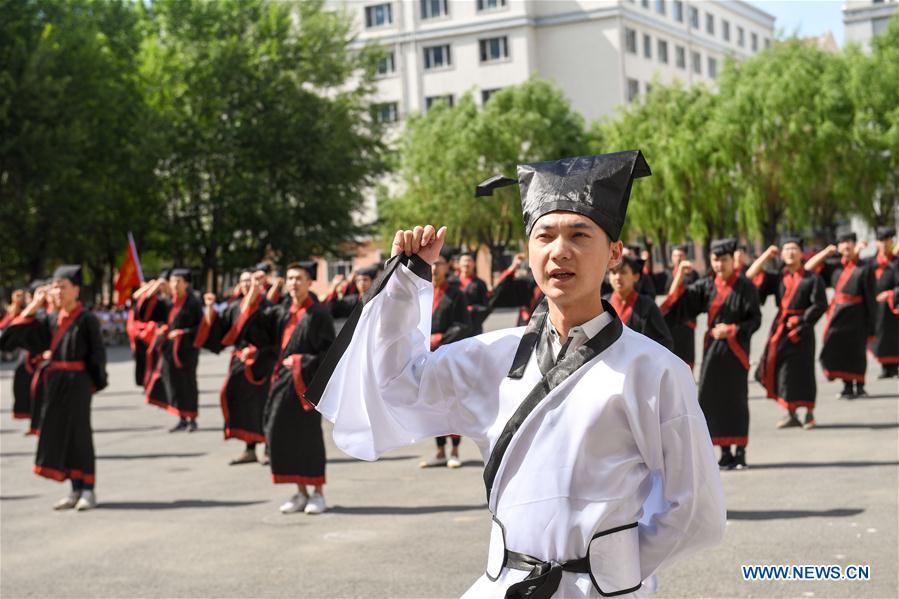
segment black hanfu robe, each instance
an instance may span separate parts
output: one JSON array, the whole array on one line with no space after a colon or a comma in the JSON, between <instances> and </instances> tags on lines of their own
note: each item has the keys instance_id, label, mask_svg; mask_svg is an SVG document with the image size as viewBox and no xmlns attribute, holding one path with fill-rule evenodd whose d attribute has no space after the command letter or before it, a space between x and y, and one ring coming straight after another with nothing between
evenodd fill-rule
<instances>
[{"instance_id":1,"label":"black hanfu robe","mask_svg":"<svg viewBox=\"0 0 899 599\"><path fill-rule=\"evenodd\" d=\"M689 286L682 285L671 295L669 312L676 321L683 322L695 318L705 311L708 316L708 329L703 342L703 355L699 383L699 403L705 415L713 445L725 446L746 446L748 442L749 423L748 382L750 339L761 323L758 294L754 285L746 278L735 273L726 281L717 276L703 278ZM714 339L709 332L718 324L729 325L729 335L723 339Z\"/></svg>"},{"instance_id":2,"label":"black hanfu robe","mask_svg":"<svg viewBox=\"0 0 899 599\"><path fill-rule=\"evenodd\" d=\"M220 391L220 402L224 419L224 439L235 438L248 443L261 443L265 441L263 423L264 408L268 395L270 379L278 355L277 346L263 312L272 306L261 294L253 304L243 308L244 299L235 300L220 314L213 313L211 320L204 315L194 342L195 348L203 347L217 354L229 346L233 347L229 367L229 373Z\"/></svg>"},{"instance_id":3,"label":"black hanfu robe","mask_svg":"<svg viewBox=\"0 0 899 599\"><path fill-rule=\"evenodd\" d=\"M867 365L866 352L867 339L874 335L876 312L874 288L874 271L866 261L826 260L817 268L827 286L833 287L834 293L827 311L821 351L819 358L827 380L839 379L864 383Z\"/></svg>"},{"instance_id":4,"label":"black hanfu robe","mask_svg":"<svg viewBox=\"0 0 899 599\"><path fill-rule=\"evenodd\" d=\"M667 349L671 349L673 342L671 334L659 308L653 299L638 292L634 289L626 300L621 300L615 292L606 298L614 309L623 324L655 341Z\"/></svg>"},{"instance_id":5,"label":"black hanfu robe","mask_svg":"<svg viewBox=\"0 0 899 599\"><path fill-rule=\"evenodd\" d=\"M329 310L334 319L347 319L359 302L361 297L358 293L347 294L342 297L337 297L336 293L328 296L323 303Z\"/></svg>"},{"instance_id":6,"label":"black hanfu robe","mask_svg":"<svg viewBox=\"0 0 899 599\"><path fill-rule=\"evenodd\" d=\"M283 303L265 309L262 313L273 336L281 349L271 379L271 384L264 412L264 430L270 457L270 465L274 483L288 483L308 485L324 485L326 458L320 415L304 396L306 386L312 379L323 357L335 338L334 323L327 307L309 298L301 305ZM292 358L289 366L283 363L288 358Z\"/></svg>"},{"instance_id":7,"label":"black hanfu robe","mask_svg":"<svg viewBox=\"0 0 899 599\"><path fill-rule=\"evenodd\" d=\"M483 333L483 324L489 314L489 294L486 283L481 279L476 276L468 278L460 276L458 280L460 288L465 296L471 320L471 335L477 335Z\"/></svg>"},{"instance_id":8,"label":"black hanfu robe","mask_svg":"<svg viewBox=\"0 0 899 599\"><path fill-rule=\"evenodd\" d=\"M59 481L68 479L79 480L87 484L94 484L96 475L90 411L92 394L107 387L106 356L98 319L79 302L71 312L40 313L31 317L16 317L0 336L0 350L7 351L20 347L35 355L44 355L47 360L40 374L42 400L41 405L40 428L35 464L33 470L36 474Z\"/></svg>"},{"instance_id":9,"label":"black hanfu robe","mask_svg":"<svg viewBox=\"0 0 899 599\"><path fill-rule=\"evenodd\" d=\"M772 324L762 356L754 376L766 389L767 397L776 401L783 407L792 411L799 407L814 409L816 399L815 360L815 324L828 308L824 283L819 275L801 269L794 273L784 269L778 272L761 271L752 279L760 295L760 304L764 304L769 294L774 296L778 311Z\"/></svg>"},{"instance_id":10,"label":"black hanfu robe","mask_svg":"<svg viewBox=\"0 0 899 599\"><path fill-rule=\"evenodd\" d=\"M458 285L446 281L439 287L435 288L432 304L431 339L431 351L439 347L471 336L472 330L472 324L465 295Z\"/></svg>"},{"instance_id":11,"label":"black hanfu robe","mask_svg":"<svg viewBox=\"0 0 899 599\"><path fill-rule=\"evenodd\" d=\"M31 399L30 395L31 383L35 368L41 359L41 355L33 356L26 350L20 350L18 359L13 376L13 398L12 419L31 419ZM7 314L0 321L0 333L15 319L12 315Z\"/></svg>"},{"instance_id":12,"label":"black hanfu robe","mask_svg":"<svg viewBox=\"0 0 899 599\"><path fill-rule=\"evenodd\" d=\"M148 297L144 296L135 300L129 311L126 327L126 331L135 363L135 385L143 386L147 378L146 369L148 344L145 340L144 331L149 327L151 322L160 323L165 322L166 317L165 306L159 302L158 294Z\"/></svg>"},{"instance_id":13,"label":"black hanfu robe","mask_svg":"<svg viewBox=\"0 0 899 599\"><path fill-rule=\"evenodd\" d=\"M696 321L692 319L681 322L675 321L669 314L670 306L667 300L661 304L660 309L670 330L673 342L672 347L672 352L679 357L693 369L695 365L695 337ZM658 294L667 294L674 277L674 273L670 268L655 275L655 286ZM684 283L689 286L699 280L699 274L694 270L683 276Z\"/></svg>"},{"instance_id":14,"label":"black hanfu robe","mask_svg":"<svg viewBox=\"0 0 899 599\"><path fill-rule=\"evenodd\" d=\"M489 300L487 314L496 308L503 308L514 307L518 308L517 326L525 326L530 320L532 314L537 306L542 302L544 295L531 274L524 277L515 277L515 269L509 268L501 274L499 280L493 289Z\"/></svg>"},{"instance_id":15,"label":"black hanfu robe","mask_svg":"<svg viewBox=\"0 0 899 599\"><path fill-rule=\"evenodd\" d=\"M882 293L891 292L885 300L877 300L874 338L870 343L869 348L877 361L884 366L899 365L899 256L878 253L874 263L875 283L875 298Z\"/></svg>"},{"instance_id":16,"label":"black hanfu robe","mask_svg":"<svg viewBox=\"0 0 899 599\"><path fill-rule=\"evenodd\" d=\"M198 414L198 390L196 373L198 362L199 349L194 346L195 337L202 319L202 308L199 301L189 290L186 294L175 300L158 300L165 304L167 314L165 323L148 329L153 331L154 338L148 351L146 397L146 401L184 419L196 418ZM177 333L173 339L168 338L172 332Z\"/></svg>"}]
</instances>

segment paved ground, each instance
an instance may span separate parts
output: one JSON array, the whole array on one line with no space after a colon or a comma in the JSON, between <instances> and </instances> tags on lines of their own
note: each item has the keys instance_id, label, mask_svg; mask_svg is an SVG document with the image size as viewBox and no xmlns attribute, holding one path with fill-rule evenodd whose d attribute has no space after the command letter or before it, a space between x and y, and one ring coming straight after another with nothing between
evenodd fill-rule
<instances>
[{"instance_id":1,"label":"paved ground","mask_svg":"<svg viewBox=\"0 0 899 599\"><path fill-rule=\"evenodd\" d=\"M489 527L479 461L471 445L463 443L465 467L457 471L418 469L418 459L432 450L428 443L395 452L373 465L346 458L330 445L327 494L332 510L322 516L281 515L276 508L292 492L289 486L272 486L267 470L257 465L227 466L241 445L221 440L222 421L217 398L227 360L205 353L200 361L201 430L193 435L166 433L174 418L145 404L131 382L132 366L125 351L111 351L110 388L95 397L93 419L98 457L98 494L102 507L87 513L55 513L49 508L68 488L30 474L35 440L22 436L23 423L10 420L11 385L9 364L0 370L0 445L0 596L5 597L457 597L483 570ZM659 577L659 597L899 597L897 546L899 387L896 380L873 382L877 371L870 367L870 398L849 403L832 399L839 385L821 382L817 430L772 430L781 413L756 384L750 386L752 419L749 470L723 474L729 508L728 532L723 546L679 564ZM740 564L869 564L872 579L867 582L743 582ZM511 315L498 313L488 324L492 328L508 325ZM757 360L763 336L756 334L753 355ZM769 304L763 331L772 316Z\"/></svg>"}]
</instances>

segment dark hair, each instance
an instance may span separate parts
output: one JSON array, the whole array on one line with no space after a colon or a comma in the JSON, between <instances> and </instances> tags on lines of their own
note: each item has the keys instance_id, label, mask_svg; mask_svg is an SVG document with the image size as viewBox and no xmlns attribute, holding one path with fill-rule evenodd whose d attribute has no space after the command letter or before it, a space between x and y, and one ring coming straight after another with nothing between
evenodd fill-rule
<instances>
[{"instance_id":1,"label":"dark hair","mask_svg":"<svg viewBox=\"0 0 899 599\"><path fill-rule=\"evenodd\" d=\"M298 270L302 272L306 278L311 278L311 276L304 266L299 262L291 262L286 266L285 271L285 276L288 271L293 270Z\"/></svg>"}]
</instances>

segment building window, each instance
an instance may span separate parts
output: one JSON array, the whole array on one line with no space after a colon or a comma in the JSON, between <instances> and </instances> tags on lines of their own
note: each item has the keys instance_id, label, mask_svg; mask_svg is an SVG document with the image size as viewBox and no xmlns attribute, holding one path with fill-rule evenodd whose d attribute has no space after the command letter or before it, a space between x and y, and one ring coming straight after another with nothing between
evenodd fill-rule
<instances>
[{"instance_id":1,"label":"building window","mask_svg":"<svg viewBox=\"0 0 899 599\"><path fill-rule=\"evenodd\" d=\"M634 79L627 79L627 101L630 103L636 99L639 94L639 82Z\"/></svg>"},{"instance_id":2,"label":"building window","mask_svg":"<svg viewBox=\"0 0 899 599\"><path fill-rule=\"evenodd\" d=\"M686 55L685 47L681 46L676 46L675 50L676 60L675 60L677 68L686 69L686 61L685 57Z\"/></svg>"},{"instance_id":3,"label":"building window","mask_svg":"<svg viewBox=\"0 0 899 599\"><path fill-rule=\"evenodd\" d=\"M667 41L659 39L657 43L657 51L659 63L668 64L668 45Z\"/></svg>"},{"instance_id":4,"label":"building window","mask_svg":"<svg viewBox=\"0 0 899 599\"><path fill-rule=\"evenodd\" d=\"M454 107L454 98L452 94L447 94L445 95L430 96L425 98L425 104L426 110L430 110L433 105L437 102L441 102L445 103L449 107Z\"/></svg>"},{"instance_id":5,"label":"building window","mask_svg":"<svg viewBox=\"0 0 899 599\"><path fill-rule=\"evenodd\" d=\"M353 264L352 260L346 260L332 259L327 261L328 281L332 280L335 276L340 275L347 277L353 272Z\"/></svg>"},{"instance_id":6,"label":"building window","mask_svg":"<svg viewBox=\"0 0 899 599\"><path fill-rule=\"evenodd\" d=\"M710 13L706 13L706 32L710 35L714 35L715 24L714 20L714 16Z\"/></svg>"},{"instance_id":7,"label":"building window","mask_svg":"<svg viewBox=\"0 0 899 599\"><path fill-rule=\"evenodd\" d=\"M665 0L656 0L656 10L658 14L665 15L666 13Z\"/></svg>"},{"instance_id":8,"label":"building window","mask_svg":"<svg viewBox=\"0 0 899 599\"><path fill-rule=\"evenodd\" d=\"M506 6L506 0L477 0L477 11L485 11L496 10L502 8Z\"/></svg>"},{"instance_id":9,"label":"building window","mask_svg":"<svg viewBox=\"0 0 899 599\"><path fill-rule=\"evenodd\" d=\"M764 47L767 49L771 47L771 39L769 38L765 38L764 43Z\"/></svg>"},{"instance_id":10,"label":"building window","mask_svg":"<svg viewBox=\"0 0 899 599\"><path fill-rule=\"evenodd\" d=\"M699 21L699 12L697 8L689 5L688 9L689 13L689 22L691 27L698 30L700 26Z\"/></svg>"},{"instance_id":11,"label":"building window","mask_svg":"<svg viewBox=\"0 0 899 599\"><path fill-rule=\"evenodd\" d=\"M398 121L398 102L390 102L388 103L384 103L374 104L372 108L373 112L374 120L379 123L393 123Z\"/></svg>"},{"instance_id":12,"label":"building window","mask_svg":"<svg viewBox=\"0 0 899 599\"><path fill-rule=\"evenodd\" d=\"M758 50L758 35L755 33L751 33L751 50L754 52Z\"/></svg>"},{"instance_id":13,"label":"building window","mask_svg":"<svg viewBox=\"0 0 899 599\"><path fill-rule=\"evenodd\" d=\"M730 23L726 20L722 20L722 36L725 41L730 41Z\"/></svg>"},{"instance_id":14,"label":"building window","mask_svg":"<svg viewBox=\"0 0 899 599\"><path fill-rule=\"evenodd\" d=\"M683 4L682 0L674 0L673 5L673 17L675 21L679 22L683 22Z\"/></svg>"},{"instance_id":15,"label":"building window","mask_svg":"<svg viewBox=\"0 0 899 599\"><path fill-rule=\"evenodd\" d=\"M716 79L718 75L717 68L717 62L716 58L709 56L707 60L707 66L708 76L713 79Z\"/></svg>"},{"instance_id":16,"label":"building window","mask_svg":"<svg viewBox=\"0 0 899 599\"><path fill-rule=\"evenodd\" d=\"M491 38L479 40L480 52L480 61L483 63L503 60L508 58L508 41L506 36Z\"/></svg>"},{"instance_id":17,"label":"building window","mask_svg":"<svg viewBox=\"0 0 899 599\"><path fill-rule=\"evenodd\" d=\"M396 68L395 65L395 53L393 49L385 52L384 56L379 60L376 72L378 76L386 76L395 73Z\"/></svg>"},{"instance_id":18,"label":"building window","mask_svg":"<svg viewBox=\"0 0 899 599\"><path fill-rule=\"evenodd\" d=\"M649 8L649 0L641 0L641 5L642 3L643 8Z\"/></svg>"},{"instance_id":19,"label":"building window","mask_svg":"<svg viewBox=\"0 0 899 599\"><path fill-rule=\"evenodd\" d=\"M637 35L635 30L626 27L625 32L625 41L626 51L632 54L637 54Z\"/></svg>"},{"instance_id":20,"label":"building window","mask_svg":"<svg viewBox=\"0 0 899 599\"><path fill-rule=\"evenodd\" d=\"M693 72L697 74L701 74L701 56L699 52L691 52L691 60Z\"/></svg>"},{"instance_id":21,"label":"building window","mask_svg":"<svg viewBox=\"0 0 899 599\"><path fill-rule=\"evenodd\" d=\"M745 32L743 27L737 26L737 44L741 47L745 47Z\"/></svg>"},{"instance_id":22,"label":"building window","mask_svg":"<svg viewBox=\"0 0 899 599\"><path fill-rule=\"evenodd\" d=\"M872 20L872 30L873 36L877 37L883 33L887 28L889 24L890 17L880 17Z\"/></svg>"},{"instance_id":23,"label":"building window","mask_svg":"<svg viewBox=\"0 0 899 599\"><path fill-rule=\"evenodd\" d=\"M481 91L482 105L487 103L492 96L503 88L493 88L491 89L485 89Z\"/></svg>"},{"instance_id":24,"label":"building window","mask_svg":"<svg viewBox=\"0 0 899 599\"><path fill-rule=\"evenodd\" d=\"M420 0L421 14L421 20L442 17L448 15L448 0Z\"/></svg>"},{"instance_id":25,"label":"building window","mask_svg":"<svg viewBox=\"0 0 899 599\"><path fill-rule=\"evenodd\" d=\"M650 94L652 90L652 86L650 83L646 83L645 86L645 91L646 95L649 95Z\"/></svg>"},{"instance_id":26,"label":"building window","mask_svg":"<svg viewBox=\"0 0 899 599\"><path fill-rule=\"evenodd\" d=\"M393 24L392 13L392 7L390 3L384 3L365 7L366 28L376 28Z\"/></svg>"},{"instance_id":27,"label":"building window","mask_svg":"<svg viewBox=\"0 0 899 599\"><path fill-rule=\"evenodd\" d=\"M647 34L643 34L643 49L644 57L648 59L652 58L652 50L651 37Z\"/></svg>"},{"instance_id":28,"label":"building window","mask_svg":"<svg viewBox=\"0 0 899 599\"><path fill-rule=\"evenodd\" d=\"M424 66L425 70L444 68L448 68L452 65L450 45L446 44L447 45L432 46L424 48Z\"/></svg>"}]
</instances>

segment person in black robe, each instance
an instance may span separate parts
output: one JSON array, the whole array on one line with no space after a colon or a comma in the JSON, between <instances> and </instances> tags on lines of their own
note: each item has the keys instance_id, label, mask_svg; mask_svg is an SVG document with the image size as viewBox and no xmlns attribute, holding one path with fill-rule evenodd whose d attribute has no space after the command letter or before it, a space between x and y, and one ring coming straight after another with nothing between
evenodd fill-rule
<instances>
[{"instance_id":1,"label":"person in black robe","mask_svg":"<svg viewBox=\"0 0 899 599\"><path fill-rule=\"evenodd\" d=\"M464 293L471 319L472 335L477 335L483 333L483 324L489 312L489 295L486 283L477 276L475 258L470 254L462 254L456 261L459 267L457 275L460 288Z\"/></svg>"},{"instance_id":2,"label":"person in black robe","mask_svg":"<svg viewBox=\"0 0 899 599\"><path fill-rule=\"evenodd\" d=\"M328 308L323 304L316 302L309 290L314 272L314 263L293 263L287 266L284 289L291 301L268 307L261 312L261 317L255 326L266 327L275 343L278 356L271 378L271 384L264 412L264 430L270 456L270 466L274 484L296 484L299 491L280 507L281 513L305 512L309 514L317 514L327 510L322 489L326 481L325 475L326 457L320 415L304 396L307 383L311 381L323 357L335 338L334 324ZM307 489L310 485L313 489L311 495Z\"/></svg>"},{"instance_id":3,"label":"person in black robe","mask_svg":"<svg viewBox=\"0 0 899 599\"><path fill-rule=\"evenodd\" d=\"M740 244L734 252L735 270L739 275L745 275L745 272L752 262L750 250L748 246L744 244Z\"/></svg>"},{"instance_id":4,"label":"person in black robe","mask_svg":"<svg viewBox=\"0 0 899 599\"><path fill-rule=\"evenodd\" d=\"M254 280L251 271L245 269L240 276L241 298L234 300L219 315L215 309L216 294L208 293L204 294L205 314L200 324L194 343L197 348L203 347L217 354L229 346L233 347L227 376L220 392L220 401L224 422L224 437L242 440L246 444L242 454L229 463L233 465L257 462L256 445L265 442L263 423L264 409L268 394L269 382L277 356L276 345L267 326L257 326L258 322L265 320L263 314L271 305L263 294L261 286Z\"/></svg>"},{"instance_id":5,"label":"person in black robe","mask_svg":"<svg viewBox=\"0 0 899 599\"><path fill-rule=\"evenodd\" d=\"M351 281L338 280L323 303L328 307L334 319L343 319L348 318L363 296L371 287L378 275L380 269L379 265L375 264L358 270L353 276Z\"/></svg>"},{"instance_id":6,"label":"person in black robe","mask_svg":"<svg viewBox=\"0 0 899 599\"><path fill-rule=\"evenodd\" d=\"M542 301L544 296L529 270L526 263L526 257L524 253L519 253L514 258L510 266L502 272L489 297L487 316L496 308L506 308L513 307L518 308L517 326L525 326L529 321L534 310Z\"/></svg>"},{"instance_id":7,"label":"person in black robe","mask_svg":"<svg viewBox=\"0 0 899 599\"><path fill-rule=\"evenodd\" d=\"M147 352L149 347L145 340L144 332L148 327L155 326L148 323L161 323L165 321L166 314L164 305L160 303L158 294L150 295L146 293L154 282L150 281L144 284L134 292L126 326L126 330L135 363L135 385L144 386L147 376ZM162 278L168 278L163 273Z\"/></svg>"},{"instance_id":8,"label":"person in black robe","mask_svg":"<svg viewBox=\"0 0 899 599\"><path fill-rule=\"evenodd\" d=\"M7 351L20 346L35 354L42 354L49 361L41 373L43 398L41 420L35 464L33 470L36 474L59 481L71 480L72 493L54 505L55 509L89 510L97 505L94 487L96 480L95 457L92 435L90 406L92 395L107 386L106 357L98 319L78 301L81 283L81 266L66 264L55 271L50 293L61 308L53 314L39 312L46 299L46 290L38 290L29 306L9 324L0 336L0 349Z\"/></svg>"},{"instance_id":9,"label":"person in black robe","mask_svg":"<svg viewBox=\"0 0 899 599\"><path fill-rule=\"evenodd\" d=\"M859 259L858 253L865 245L856 243L856 233L844 232L838 238L837 246L830 245L810 259L807 264L807 269L821 274L826 285L834 289L827 315L823 336L822 348L819 358L827 380L841 379L845 386L838 396L841 400L867 396L864 386L867 365L866 352L867 340L875 333L876 307L874 289L874 269L865 261ZM840 257L833 257L839 251Z\"/></svg>"},{"instance_id":10,"label":"person in black robe","mask_svg":"<svg viewBox=\"0 0 899 599\"><path fill-rule=\"evenodd\" d=\"M631 256L640 261L641 267L639 272L635 273L638 277L635 286L636 291L640 294L648 297L654 299L657 294L654 279L652 275L649 257L649 251L645 249L640 245L634 244L624 246L623 251L623 256ZM605 293L611 293L611 288L602 292Z\"/></svg>"},{"instance_id":11,"label":"person in black robe","mask_svg":"<svg viewBox=\"0 0 899 599\"><path fill-rule=\"evenodd\" d=\"M35 367L41 359L41 355L33 356L25 349L20 349L13 375L13 393L12 418L17 420L24 419L30 420L32 414L30 392L32 377ZM32 299L32 290L18 289L11 294L10 302L7 307L6 312L0 320L0 331L6 328L30 303Z\"/></svg>"},{"instance_id":12,"label":"person in black robe","mask_svg":"<svg viewBox=\"0 0 899 599\"><path fill-rule=\"evenodd\" d=\"M432 267L432 280L434 288L432 311L430 346L431 351L435 351L437 348L471 336L472 332L472 322L465 294L461 289L458 282L449 280L451 250L444 248ZM421 468L445 466L453 469L461 467L459 452L461 435L450 435L451 447L449 458L446 453L447 436L439 436L435 438L437 449L435 457L420 462Z\"/></svg>"},{"instance_id":13,"label":"person in black robe","mask_svg":"<svg viewBox=\"0 0 899 599\"><path fill-rule=\"evenodd\" d=\"M154 356L152 360L148 360L148 366L153 363L153 371L148 370L147 383L145 387L147 402L158 406L179 417L179 421L169 432L187 431L192 432L197 431L198 401L197 371L199 349L194 346L195 337L203 315L201 304L190 289L190 273L188 269L177 268L172 270L168 282L172 299L159 299L165 305L166 322L155 327L153 333L154 337L149 350ZM149 295L156 294L162 281L158 281L148 290Z\"/></svg>"},{"instance_id":14,"label":"person in black robe","mask_svg":"<svg viewBox=\"0 0 899 599\"><path fill-rule=\"evenodd\" d=\"M673 343L670 332L659 309L654 300L638 292L635 287L639 279L643 264L641 260L631 255L625 255L616 267L609 267L609 280L614 292L606 297L623 323L632 329L643 334L670 350Z\"/></svg>"},{"instance_id":15,"label":"person in black robe","mask_svg":"<svg viewBox=\"0 0 899 599\"><path fill-rule=\"evenodd\" d=\"M897 235L894 227L878 227L876 232L878 249L874 264L876 311L875 334L869 345L869 349L881 366L881 372L877 378L884 379L899 376L899 257L894 253L893 238Z\"/></svg>"},{"instance_id":16,"label":"person in black robe","mask_svg":"<svg viewBox=\"0 0 899 599\"><path fill-rule=\"evenodd\" d=\"M774 296L778 311L771 326L765 348L755 374L756 379L765 387L768 398L773 399L787 411L787 415L776 424L777 428L798 427L809 429L815 426L814 412L816 398L814 325L825 312L827 305L824 283L819 275L805 270L802 266L803 241L798 235L783 237L781 249L772 245L747 269L746 276L759 290L760 304L764 304L768 296ZM780 254L782 265L777 271L765 271L764 265L775 258ZM801 407L806 409L804 421L800 422L796 410Z\"/></svg>"},{"instance_id":17,"label":"person in black robe","mask_svg":"<svg viewBox=\"0 0 899 599\"><path fill-rule=\"evenodd\" d=\"M734 239L715 240L711 245L711 266L716 276L703 278L688 287L683 284L683 276L693 268L689 261L681 261L669 291L670 307L669 312L675 320L682 322L693 318L705 311L708 316L708 329L703 342L703 355L699 384L699 403L705 415L713 444L721 447L720 466L725 469L746 469L746 450L749 428L748 383L750 339L761 323L758 294L754 284L736 272L733 254L737 246Z\"/></svg>"},{"instance_id":18,"label":"person in black robe","mask_svg":"<svg viewBox=\"0 0 899 599\"><path fill-rule=\"evenodd\" d=\"M696 321L692 319L677 323L669 314L670 306L667 300L661 304L660 309L670 330L673 342L672 351L693 369L695 365L695 337ZM674 245L671 252L671 267L653 275L656 289L658 294L666 294L670 288L676 271L681 261L688 260L688 248L686 244ZM684 284L688 286L693 285L700 277L698 272L692 269L684 275Z\"/></svg>"}]
</instances>

